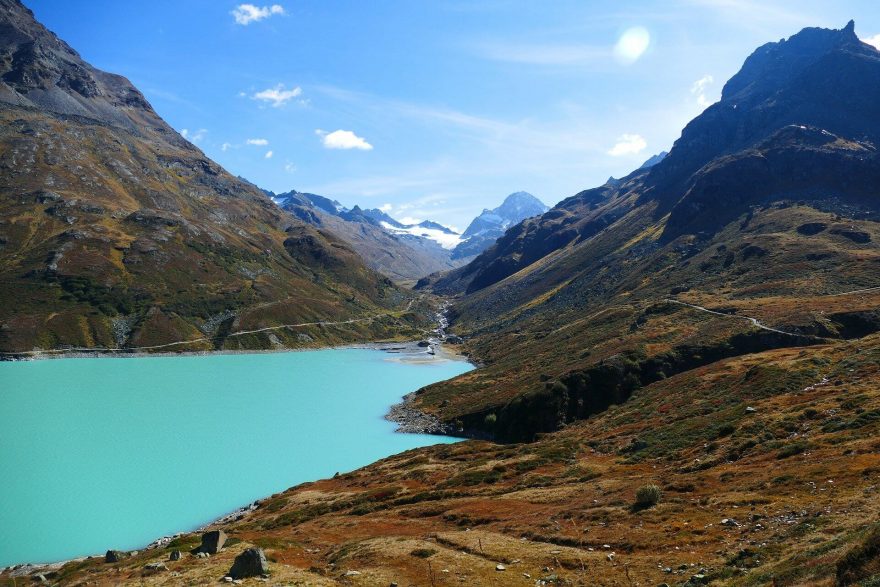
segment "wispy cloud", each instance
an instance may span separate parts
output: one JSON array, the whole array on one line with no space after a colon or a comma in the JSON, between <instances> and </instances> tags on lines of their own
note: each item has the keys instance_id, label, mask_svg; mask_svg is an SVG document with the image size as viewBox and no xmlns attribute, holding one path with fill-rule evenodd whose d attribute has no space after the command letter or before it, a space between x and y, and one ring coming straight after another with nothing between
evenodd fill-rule
<instances>
[{"instance_id":1,"label":"wispy cloud","mask_svg":"<svg viewBox=\"0 0 880 587\"><path fill-rule=\"evenodd\" d=\"M207 130L203 128L193 131L186 128L182 128L180 132L181 136L189 141L194 144L197 144L205 138L208 132Z\"/></svg>"},{"instance_id":2,"label":"wispy cloud","mask_svg":"<svg viewBox=\"0 0 880 587\"><path fill-rule=\"evenodd\" d=\"M225 152L234 146L231 143L225 142L221 144L221 151Z\"/></svg>"},{"instance_id":3,"label":"wispy cloud","mask_svg":"<svg viewBox=\"0 0 880 587\"><path fill-rule=\"evenodd\" d=\"M252 4L246 3L239 5L231 11L236 24L246 26L253 22L257 22L275 15L281 15L285 13L283 7L277 3L270 6L265 6L259 7Z\"/></svg>"},{"instance_id":4,"label":"wispy cloud","mask_svg":"<svg viewBox=\"0 0 880 587\"><path fill-rule=\"evenodd\" d=\"M296 172L297 168L297 166L293 163L289 161L287 161L284 166L284 171L288 173L292 173Z\"/></svg>"},{"instance_id":5,"label":"wispy cloud","mask_svg":"<svg viewBox=\"0 0 880 587\"><path fill-rule=\"evenodd\" d=\"M712 102L707 97L707 88L713 84L714 80L713 75L706 74L694 83L691 88L691 92L696 98L697 103L700 107L705 108L709 106Z\"/></svg>"},{"instance_id":6,"label":"wispy cloud","mask_svg":"<svg viewBox=\"0 0 880 587\"><path fill-rule=\"evenodd\" d=\"M264 138L255 138L251 139L247 139L246 142L247 145L264 146L268 145L269 141Z\"/></svg>"},{"instance_id":7,"label":"wispy cloud","mask_svg":"<svg viewBox=\"0 0 880 587\"><path fill-rule=\"evenodd\" d=\"M608 152L608 154L615 157L627 155L637 154L644 150L647 146L646 140L641 136L637 134L623 134L618 139L616 143Z\"/></svg>"},{"instance_id":8,"label":"wispy cloud","mask_svg":"<svg viewBox=\"0 0 880 587\"><path fill-rule=\"evenodd\" d=\"M270 150L265 153L264 158L268 159L272 158L274 154L272 150Z\"/></svg>"},{"instance_id":9,"label":"wispy cloud","mask_svg":"<svg viewBox=\"0 0 880 587\"><path fill-rule=\"evenodd\" d=\"M321 138L324 148L347 150L353 149L362 150L372 150L374 147L363 138L356 135L354 132L346 130L338 130L331 132L327 132L317 128L316 133Z\"/></svg>"},{"instance_id":10,"label":"wispy cloud","mask_svg":"<svg viewBox=\"0 0 880 587\"><path fill-rule=\"evenodd\" d=\"M673 136L693 114L693 105L665 103L662 108L628 108L613 116L600 115L578 101L562 100L532 117L508 119L436 104L411 102L330 86L308 87L309 92L319 94L324 105L341 100L343 111L355 114L360 128L383 133L383 152L394 153L397 146L394 141L395 134L417 132L426 136L449 135L459 147L458 152L437 153L428 149L412 155L421 159L408 164L405 169L377 160L372 172L341 173L331 180L302 185L301 189L335 198L349 205L357 203L376 207L390 201L394 206L393 215L420 217L452 223L466 224L487 204L486 177L503 178L497 196L519 190L543 191L547 201L555 202L580 190L600 183L610 175L621 176L632 170L635 162L631 157L611 156L608 152L619 135L624 117L628 128L637 129L646 144L663 140L656 137ZM437 196L429 201L415 201L412 194Z\"/></svg>"},{"instance_id":11,"label":"wispy cloud","mask_svg":"<svg viewBox=\"0 0 880 587\"><path fill-rule=\"evenodd\" d=\"M650 45L650 33L643 27L633 27L624 31L614 45L608 45L577 43L532 43L517 41L480 42L472 46L472 50L485 59L504 62L544 66L575 66L580 67L596 65L608 66L616 61L627 65L635 62L643 55Z\"/></svg>"},{"instance_id":12,"label":"wispy cloud","mask_svg":"<svg viewBox=\"0 0 880 587\"><path fill-rule=\"evenodd\" d=\"M580 44L538 44L504 43L483 43L476 47L476 51L484 58L496 61L536 65L582 65L592 63L607 62L612 55L612 49L608 47Z\"/></svg>"},{"instance_id":13,"label":"wispy cloud","mask_svg":"<svg viewBox=\"0 0 880 587\"><path fill-rule=\"evenodd\" d=\"M864 42L871 45L880 50L880 34L873 35L875 36L860 39Z\"/></svg>"},{"instance_id":14,"label":"wispy cloud","mask_svg":"<svg viewBox=\"0 0 880 587\"><path fill-rule=\"evenodd\" d=\"M302 88L296 87L286 90L284 84L279 84L274 87L266 89L255 93L252 97L255 100L269 103L274 107L281 107L291 100L298 97L302 94Z\"/></svg>"},{"instance_id":15,"label":"wispy cloud","mask_svg":"<svg viewBox=\"0 0 880 587\"><path fill-rule=\"evenodd\" d=\"M390 212L393 208L392 204L388 203L382 204L384 205L379 206L379 210L383 211L384 212Z\"/></svg>"}]
</instances>

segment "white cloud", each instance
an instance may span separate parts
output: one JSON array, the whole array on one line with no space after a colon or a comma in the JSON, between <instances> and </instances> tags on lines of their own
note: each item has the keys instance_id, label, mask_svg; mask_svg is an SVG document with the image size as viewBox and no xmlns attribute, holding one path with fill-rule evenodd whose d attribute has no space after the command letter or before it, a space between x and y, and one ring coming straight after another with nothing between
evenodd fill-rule
<instances>
[{"instance_id":1,"label":"white cloud","mask_svg":"<svg viewBox=\"0 0 880 587\"><path fill-rule=\"evenodd\" d=\"M252 22L257 22L275 15L280 15L284 14L284 10L281 5L275 4L268 6L259 7L252 4L239 4L231 13L234 19L237 24L246 26Z\"/></svg>"},{"instance_id":2,"label":"white cloud","mask_svg":"<svg viewBox=\"0 0 880 587\"><path fill-rule=\"evenodd\" d=\"M644 150L647 146L646 140L641 136L637 134L623 134L618 138L617 142L608 152L609 155L617 157L618 156L636 154Z\"/></svg>"},{"instance_id":3,"label":"white cloud","mask_svg":"<svg viewBox=\"0 0 880 587\"><path fill-rule=\"evenodd\" d=\"M386 203L382 205L379 208L380 211L388 213L389 212L393 209L393 207L390 203Z\"/></svg>"},{"instance_id":4,"label":"white cloud","mask_svg":"<svg viewBox=\"0 0 880 587\"><path fill-rule=\"evenodd\" d=\"M273 107L278 107L282 106L292 99L301 95L303 90L299 87L295 87L289 90L285 89L283 84L279 84L274 87L255 93L252 97L253 99L266 102L270 102Z\"/></svg>"},{"instance_id":5,"label":"white cloud","mask_svg":"<svg viewBox=\"0 0 880 587\"><path fill-rule=\"evenodd\" d=\"M262 138L256 138L252 139L247 139L246 142L247 145L265 146L269 144L269 140Z\"/></svg>"},{"instance_id":6,"label":"white cloud","mask_svg":"<svg viewBox=\"0 0 880 587\"><path fill-rule=\"evenodd\" d=\"M289 161L287 161L284 166L284 171L288 173L294 173L297 169L296 165Z\"/></svg>"},{"instance_id":7,"label":"white cloud","mask_svg":"<svg viewBox=\"0 0 880 587\"><path fill-rule=\"evenodd\" d=\"M406 216L398 219L399 222L405 225L411 225L420 224L424 220L419 218L408 216Z\"/></svg>"},{"instance_id":8,"label":"white cloud","mask_svg":"<svg viewBox=\"0 0 880 587\"><path fill-rule=\"evenodd\" d=\"M204 139L208 131L203 128L193 131L186 128L180 130L181 136L189 141L194 144L198 143Z\"/></svg>"},{"instance_id":9,"label":"white cloud","mask_svg":"<svg viewBox=\"0 0 880 587\"><path fill-rule=\"evenodd\" d=\"M315 133L322 138L322 142L325 148L332 149L348 149L371 150L374 147L363 138L348 130L337 130L329 133L318 128Z\"/></svg>"},{"instance_id":10,"label":"white cloud","mask_svg":"<svg viewBox=\"0 0 880 587\"><path fill-rule=\"evenodd\" d=\"M270 150L265 153L264 158L268 159L272 158L274 154L272 150Z\"/></svg>"},{"instance_id":11,"label":"white cloud","mask_svg":"<svg viewBox=\"0 0 880 587\"><path fill-rule=\"evenodd\" d=\"M712 75L707 74L692 84L691 93L696 96L697 104L703 108L708 107L712 102L706 97L706 91L709 86L713 84L714 80Z\"/></svg>"},{"instance_id":12,"label":"white cloud","mask_svg":"<svg viewBox=\"0 0 880 587\"><path fill-rule=\"evenodd\" d=\"M866 43L871 45L880 50L880 34L876 34L876 35L862 39L861 40Z\"/></svg>"},{"instance_id":13,"label":"white cloud","mask_svg":"<svg viewBox=\"0 0 880 587\"><path fill-rule=\"evenodd\" d=\"M627 64L631 64L638 60L647 49L650 43L650 33L643 27L638 26L630 28L623 32L614 47L614 53L620 63Z\"/></svg>"},{"instance_id":14,"label":"white cloud","mask_svg":"<svg viewBox=\"0 0 880 587\"><path fill-rule=\"evenodd\" d=\"M224 142L221 146L221 151L228 151L232 146L230 143L226 142Z\"/></svg>"}]
</instances>

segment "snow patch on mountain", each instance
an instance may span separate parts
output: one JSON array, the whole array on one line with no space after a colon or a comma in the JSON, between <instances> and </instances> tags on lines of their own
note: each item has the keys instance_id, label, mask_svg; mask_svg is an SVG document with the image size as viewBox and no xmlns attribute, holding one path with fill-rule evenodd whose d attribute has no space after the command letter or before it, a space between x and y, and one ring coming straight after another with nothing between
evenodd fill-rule
<instances>
[{"instance_id":1,"label":"snow patch on mountain","mask_svg":"<svg viewBox=\"0 0 880 587\"><path fill-rule=\"evenodd\" d=\"M455 248L461 241L461 235L448 229L443 230L434 228L429 228L418 225L405 225L402 227L396 227L386 221L381 221L380 224L384 229L393 234L404 235L409 235L429 239L438 243L442 248L450 250Z\"/></svg>"}]
</instances>

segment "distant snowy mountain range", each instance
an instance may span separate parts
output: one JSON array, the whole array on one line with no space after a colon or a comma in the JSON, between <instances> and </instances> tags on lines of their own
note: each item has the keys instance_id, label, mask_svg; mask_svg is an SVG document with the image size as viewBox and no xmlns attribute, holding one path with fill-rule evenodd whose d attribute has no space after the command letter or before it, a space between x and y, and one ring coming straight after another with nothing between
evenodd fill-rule
<instances>
[{"instance_id":1,"label":"distant snowy mountain range","mask_svg":"<svg viewBox=\"0 0 880 587\"><path fill-rule=\"evenodd\" d=\"M522 191L512 193L496 208L483 210L462 233L429 219L416 224L404 224L380 209L347 208L337 201L320 195L295 191L278 194L264 190L267 195L281 208L306 223L334 234L348 244L374 269L398 281L412 282L432 273L453 269L467 263L493 245L510 228L529 218L543 214L550 209L532 194ZM666 155L664 151L648 159L639 169L650 167L662 161ZM608 184L614 184L620 181L609 177Z\"/></svg>"},{"instance_id":2,"label":"distant snowy mountain range","mask_svg":"<svg viewBox=\"0 0 880 587\"><path fill-rule=\"evenodd\" d=\"M278 194L266 191L267 195L281 208L308 224L331 231L350 244L375 269L397 280L414 280L433 272L456 268L487 248L511 226L529 217L543 213L548 209L540 200L525 192L517 192L508 196L500 206L492 210L485 210L461 233L439 223L429 220L414 224L404 224L380 209L363 209L356 205L349 209L337 201L319 195L294 191Z\"/></svg>"}]
</instances>

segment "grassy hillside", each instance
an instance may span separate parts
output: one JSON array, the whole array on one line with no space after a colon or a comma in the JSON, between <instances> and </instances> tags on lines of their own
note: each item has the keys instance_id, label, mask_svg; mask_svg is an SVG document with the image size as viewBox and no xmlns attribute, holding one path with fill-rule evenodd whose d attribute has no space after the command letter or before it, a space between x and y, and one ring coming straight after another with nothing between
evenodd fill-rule
<instances>
[{"instance_id":1,"label":"grassy hillside","mask_svg":"<svg viewBox=\"0 0 880 587\"><path fill-rule=\"evenodd\" d=\"M475 441L413 450L330 480L305 484L262 500L255 509L216 526L232 536L228 547L217 556L167 561L171 550L195 548L199 535L186 533L167 546L149 549L119 563L104 563L103 557L63 565L52 578L64 583L210 584L224 576L238 553L253 545L266 550L272 583L314 585L531 585L542 579L546 585L874 585L880 572L875 523L880 512L877 489L880 478L880 335L855 340L777 350L726 359L639 388L626 403L526 444L501 445ZM637 503L638 489L655 484L660 490L658 503ZM151 573L144 565L164 561L169 570ZM0 580L13 585L9 571Z\"/></svg>"}]
</instances>

